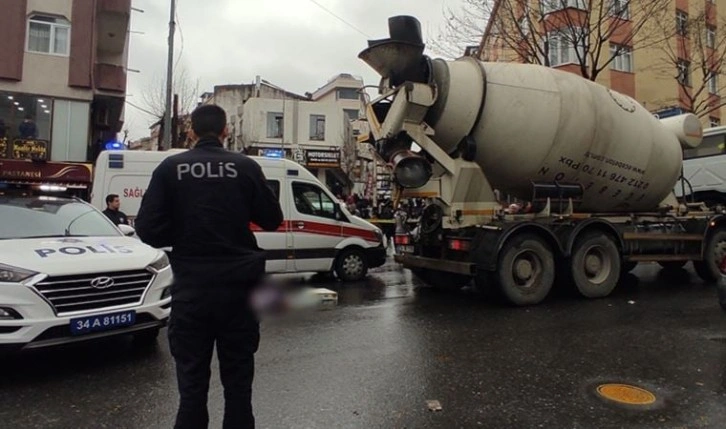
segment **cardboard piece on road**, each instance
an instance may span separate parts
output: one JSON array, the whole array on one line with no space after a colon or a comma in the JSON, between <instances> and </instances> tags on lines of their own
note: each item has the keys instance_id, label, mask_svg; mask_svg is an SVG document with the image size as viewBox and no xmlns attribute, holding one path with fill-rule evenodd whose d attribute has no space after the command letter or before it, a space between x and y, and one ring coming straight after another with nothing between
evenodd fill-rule
<instances>
[{"instance_id":1,"label":"cardboard piece on road","mask_svg":"<svg viewBox=\"0 0 726 429\"><path fill-rule=\"evenodd\" d=\"M443 409L439 401L437 400L428 400L426 401L429 411L436 412L442 411Z\"/></svg>"}]
</instances>

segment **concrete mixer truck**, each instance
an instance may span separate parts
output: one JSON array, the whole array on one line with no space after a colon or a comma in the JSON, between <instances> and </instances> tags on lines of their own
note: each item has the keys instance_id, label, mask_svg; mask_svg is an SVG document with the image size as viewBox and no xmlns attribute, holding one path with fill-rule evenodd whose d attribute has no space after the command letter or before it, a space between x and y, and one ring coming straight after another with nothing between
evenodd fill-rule
<instances>
[{"instance_id":1,"label":"concrete mixer truck","mask_svg":"<svg viewBox=\"0 0 726 429\"><path fill-rule=\"evenodd\" d=\"M395 182L405 192L431 197L414 236L412 250L395 258L424 282L438 286L462 286L472 281L478 290L497 291L512 305L533 305L545 299L555 283L569 283L585 298L609 296L623 274L640 262L657 262L672 269L693 261L698 276L711 283L720 276L719 266L726 253L726 216L710 208L677 200L672 190L681 177L683 147L697 147L703 134L700 122L693 114L658 120L633 99L575 75L538 65L481 62L469 57L450 62L425 56L419 21L412 17L399 16L389 19L390 38L372 41L358 56L382 76L378 97L367 102L367 114L376 151L391 165ZM506 194L528 203L529 213L506 213L497 194Z\"/></svg>"}]
</instances>

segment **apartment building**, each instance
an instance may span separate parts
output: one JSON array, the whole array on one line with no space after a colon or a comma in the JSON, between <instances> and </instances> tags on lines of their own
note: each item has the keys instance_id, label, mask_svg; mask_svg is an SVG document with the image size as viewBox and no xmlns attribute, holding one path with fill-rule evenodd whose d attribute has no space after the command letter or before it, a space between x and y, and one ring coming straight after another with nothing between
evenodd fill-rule
<instances>
[{"instance_id":1,"label":"apartment building","mask_svg":"<svg viewBox=\"0 0 726 429\"><path fill-rule=\"evenodd\" d=\"M3 0L0 21L4 39L0 46L0 172L1 181L90 181L90 167L84 164L65 166L66 162L85 163L93 161L103 142L114 140L122 125L126 86L126 71L131 0ZM58 174L64 171L72 174Z\"/></svg>"},{"instance_id":2,"label":"apartment building","mask_svg":"<svg viewBox=\"0 0 726 429\"><path fill-rule=\"evenodd\" d=\"M333 191L339 194L347 193L353 185L350 175L357 161L356 144L348 118L336 103L309 100L250 98L244 105L241 134L244 142L244 152L251 155L270 157L289 158L303 165L314 174Z\"/></svg>"},{"instance_id":3,"label":"apartment building","mask_svg":"<svg viewBox=\"0 0 726 429\"><path fill-rule=\"evenodd\" d=\"M493 4L492 15L476 54L483 61L509 61L541 64L581 75L632 97L662 118L690 111L697 114L706 126L720 125L723 112L722 92L726 89L726 80L721 63L726 55L726 0L496 0Z\"/></svg>"},{"instance_id":4,"label":"apartment building","mask_svg":"<svg viewBox=\"0 0 726 429\"><path fill-rule=\"evenodd\" d=\"M353 128L353 133L355 136L368 134L368 130L367 123L364 118L363 105L364 96L363 93L364 84L363 79L344 72L333 77L323 86L311 94L308 94L310 99L314 101L336 104L343 112Z\"/></svg>"}]
</instances>

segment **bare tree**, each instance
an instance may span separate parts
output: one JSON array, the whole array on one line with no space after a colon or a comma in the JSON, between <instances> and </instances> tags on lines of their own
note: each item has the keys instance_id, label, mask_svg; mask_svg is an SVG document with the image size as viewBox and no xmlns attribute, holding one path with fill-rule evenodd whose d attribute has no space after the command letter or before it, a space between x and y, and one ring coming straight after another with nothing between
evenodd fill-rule
<instances>
[{"instance_id":1,"label":"bare tree","mask_svg":"<svg viewBox=\"0 0 726 429\"><path fill-rule=\"evenodd\" d=\"M685 109L701 117L706 117L726 105L726 98L719 97L726 89L726 81L722 64L726 56L726 19L717 19L703 8L690 8L689 15L682 14L663 27L664 34L668 36L670 41L661 45L662 61L655 66L658 73L675 79L679 88L679 95L670 100L665 100L665 104L679 104Z\"/></svg>"},{"instance_id":2,"label":"bare tree","mask_svg":"<svg viewBox=\"0 0 726 429\"><path fill-rule=\"evenodd\" d=\"M661 25L668 10L671 0L483 0L491 19L488 23L484 36L480 57L486 60L499 59L552 66L566 63L573 64L582 76L593 81L619 57L628 52L657 45L665 40Z\"/></svg>"},{"instance_id":3,"label":"bare tree","mask_svg":"<svg viewBox=\"0 0 726 429\"><path fill-rule=\"evenodd\" d=\"M484 0L460 0L461 4L456 8L446 6L443 10L444 24L440 25L434 34L429 34L427 45L435 54L448 58L457 58L462 56L469 47L480 45L489 15L490 9L489 5L490 1Z\"/></svg>"},{"instance_id":4,"label":"bare tree","mask_svg":"<svg viewBox=\"0 0 726 429\"><path fill-rule=\"evenodd\" d=\"M196 105L199 97L199 80L191 78L187 70L182 65L175 69L172 86L173 93L179 95L179 114L182 115L189 113ZM166 103L166 97L165 76L156 75L142 93L142 100L143 106L147 111L155 116L155 120L161 120L164 115Z\"/></svg>"}]
</instances>

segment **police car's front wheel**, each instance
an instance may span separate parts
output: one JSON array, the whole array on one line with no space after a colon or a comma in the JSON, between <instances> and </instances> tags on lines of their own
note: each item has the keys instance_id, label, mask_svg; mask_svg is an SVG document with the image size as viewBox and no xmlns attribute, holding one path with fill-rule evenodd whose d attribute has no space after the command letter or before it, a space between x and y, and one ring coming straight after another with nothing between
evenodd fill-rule
<instances>
[{"instance_id":1,"label":"police car's front wheel","mask_svg":"<svg viewBox=\"0 0 726 429\"><path fill-rule=\"evenodd\" d=\"M365 254L360 249L348 249L341 252L336 259L335 272L340 280L347 282L350 281L357 281L362 280L366 276L368 269L368 265Z\"/></svg>"}]
</instances>

